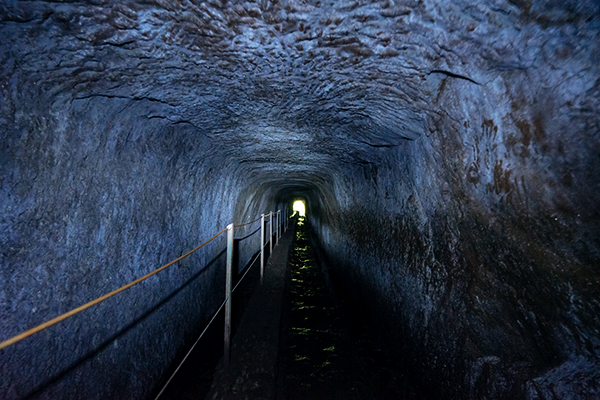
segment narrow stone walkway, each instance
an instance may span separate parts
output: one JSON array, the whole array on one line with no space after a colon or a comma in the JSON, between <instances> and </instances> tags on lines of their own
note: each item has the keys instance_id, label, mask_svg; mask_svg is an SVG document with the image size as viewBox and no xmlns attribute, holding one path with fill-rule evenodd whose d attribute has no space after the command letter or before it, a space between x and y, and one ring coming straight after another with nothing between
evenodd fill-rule
<instances>
[{"instance_id":1,"label":"narrow stone walkway","mask_svg":"<svg viewBox=\"0 0 600 400\"><path fill-rule=\"evenodd\" d=\"M291 219L288 230L283 234L266 264L263 284L257 287L243 315L236 333L232 340L231 359L229 365L226 369L221 359L216 371L212 386L207 399L271 399L275 396L281 313L285 288L286 271L289 252L294 238L295 224Z\"/></svg>"}]
</instances>

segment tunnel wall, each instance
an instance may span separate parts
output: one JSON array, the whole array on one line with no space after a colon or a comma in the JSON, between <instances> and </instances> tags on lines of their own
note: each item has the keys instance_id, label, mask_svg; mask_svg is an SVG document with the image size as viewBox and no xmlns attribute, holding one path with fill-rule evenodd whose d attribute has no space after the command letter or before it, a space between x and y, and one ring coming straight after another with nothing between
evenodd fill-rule
<instances>
[{"instance_id":1,"label":"tunnel wall","mask_svg":"<svg viewBox=\"0 0 600 400\"><path fill-rule=\"evenodd\" d=\"M4 310L0 325L3 340L35 326L113 290L153 270L204 242L231 222L246 222L252 216L238 197L244 185L239 182L240 172L200 130L188 124L171 124L167 119L150 117L165 112L157 102L103 97L75 100L68 96L51 96L37 90L23 77L13 82L12 90L3 90L2 147L0 151L0 205L0 309ZM0 397L4 399L31 398L147 398L164 379L165 371L189 341L197 335L223 298L226 233L183 261L107 301L3 350L0 359ZM255 250L240 246L239 260L246 261Z\"/></svg>"},{"instance_id":2,"label":"tunnel wall","mask_svg":"<svg viewBox=\"0 0 600 400\"><path fill-rule=\"evenodd\" d=\"M339 176L331 194L325 196L326 206L314 207L310 218L330 263L331 272L345 284L358 309L362 308L386 343L393 360L419 383L422 396L433 398L510 399L595 398L600 394L600 319L599 289L600 275L599 196L600 150L598 118L588 111L598 109L599 76L582 74L578 80L560 83L560 78L542 70L536 77L517 72L506 73L484 87L448 75L428 78L438 112L430 117L428 129L420 138L373 155L373 162L355 166L352 171Z\"/></svg>"},{"instance_id":3,"label":"tunnel wall","mask_svg":"<svg viewBox=\"0 0 600 400\"><path fill-rule=\"evenodd\" d=\"M0 305L4 311L0 332L8 337L129 281L203 241L232 221L245 222L290 197L302 195L333 268L382 329L392 353L435 398L568 397L569 391L593 398L598 368L598 224L598 4L593 1L456 1L448 2L192 2L186 1L0 2L0 205ZM132 328L125 329L198 272L193 259L131 290L144 294L118 298L2 352L0 397L18 398L40 388L39 397L143 397L187 338L214 308L214 292L223 282L208 269L178 294ZM204 266L222 250L209 248L197 265ZM100 322L86 325L95 311Z\"/></svg>"}]
</instances>

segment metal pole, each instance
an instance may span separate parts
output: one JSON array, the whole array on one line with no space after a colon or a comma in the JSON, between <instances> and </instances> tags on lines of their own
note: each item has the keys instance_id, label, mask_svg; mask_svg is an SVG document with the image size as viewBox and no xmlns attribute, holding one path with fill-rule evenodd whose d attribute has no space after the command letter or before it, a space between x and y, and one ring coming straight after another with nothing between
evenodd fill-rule
<instances>
[{"instance_id":1,"label":"metal pole","mask_svg":"<svg viewBox=\"0 0 600 400\"><path fill-rule=\"evenodd\" d=\"M278 236L278 242L281 236L281 219L282 213L281 215L281 210L278 210L278 230L277 228Z\"/></svg>"},{"instance_id":2,"label":"metal pole","mask_svg":"<svg viewBox=\"0 0 600 400\"><path fill-rule=\"evenodd\" d=\"M271 257L273 247L272 243L273 235L273 213L271 210L270 215L270 235L269 239L270 247L270 255Z\"/></svg>"},{"instance_id":3,"label":"metal pole","mask_svg":"<svg viewBox=\"0 0 600 400\"><path fill-rule=\"evenodd\" d=\"M227 257L226 280L226 285L225 294L226 298L225 313L224 340L224 362L225 366L228 366L230 358L231 321L231 307L232 301L231 297L232 291L232 278L234 242L234 224L227 225Z\"/></svg>"},{"instance_id":4,"label":"metal pole","mask_svg":"<svg viewBox=\"0 0 600 400\"><path fill-rule=\"evenodd\" d=\"M261 229L260 250L260 281L261 285L263 283L264 267L264 252L265 242L264 244L265 238L265 217L264 213L262 214L261 215Z\"/></svg>"}]
</instances>

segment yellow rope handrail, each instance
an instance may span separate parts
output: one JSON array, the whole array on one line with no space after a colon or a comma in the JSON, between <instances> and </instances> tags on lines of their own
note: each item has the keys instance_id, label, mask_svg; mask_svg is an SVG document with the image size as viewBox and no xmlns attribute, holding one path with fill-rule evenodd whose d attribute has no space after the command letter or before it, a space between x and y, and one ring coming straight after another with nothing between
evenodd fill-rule
<instances>
[{"instance_id":1,"label":"yellow rope handrail","mask_svg":"<svg viewBox=\"0 0 600 400\"><path fill-rule=\"evenodd\" d=\"M243 227L254 223L260 220L263 217L260 217L256 219L247 223L238 225L234 225L234 227Z\"/></svg>"},{"instance_id":2,"label":"yellow rope handrail","mask_svg":"<svg viewBox=\"0 0 600 400\"><path fill-rule=\"evenodd\" d=\"M190 255L216 238L227 230L226 227L208 240L187 253L174 260L147 274L113 291L74 309L44 323L0 343L0 350L1 350L30 336L53 325L78 313L97 304L102 302L111 297L145 280Z\"/></svg>"}]
</instances>

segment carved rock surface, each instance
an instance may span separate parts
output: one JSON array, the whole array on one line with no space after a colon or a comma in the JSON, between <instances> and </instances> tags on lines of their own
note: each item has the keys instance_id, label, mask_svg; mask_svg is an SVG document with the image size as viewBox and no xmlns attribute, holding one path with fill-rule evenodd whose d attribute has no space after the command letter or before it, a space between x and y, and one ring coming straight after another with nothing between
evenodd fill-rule
<instances>
[{"instance_id":1,"label":"carved rock surface","mask_svg":"<svg viewBox=\"0 0 600 400\"><path fill-rule=\"evenodd\" d=\"M463 0L401 1L122 1L56 2L0 0L0 340L4 340L127 283L196 246L232 222L244 222L303 197L332 273L369 317L399 368L405 368L423 398L474 399L594 399L600 397L600 5L595 1ZM167 368L221 302L224 238L220 238L194 256L106 302L0 352L0 398L148 398L157 392ZM255 251L251 245L242 244L240 261Z\"/></svg>"}]
</instances>

